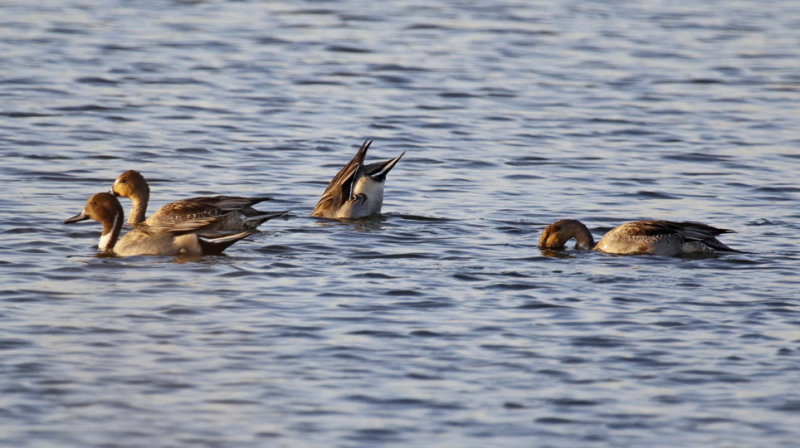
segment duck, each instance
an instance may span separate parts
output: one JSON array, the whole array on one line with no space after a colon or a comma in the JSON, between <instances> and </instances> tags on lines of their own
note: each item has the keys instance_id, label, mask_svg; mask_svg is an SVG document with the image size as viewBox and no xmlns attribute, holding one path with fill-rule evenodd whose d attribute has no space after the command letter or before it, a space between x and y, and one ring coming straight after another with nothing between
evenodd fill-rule
<instances>
[{"instance_id":1,"label":"duck","mask_svg":"<svg viewBox=\"0 0 800 448\"><path fill-rule=\"evenodd\" d=\"M563 249L566 243L573 237L576 241L576 249L591 249L608 254L629 255L652 255L673 256L692 253L711 254L719 252L740 252L718 241L716 236L734 231L727 229L717 228L703 223L687 221L681 222L661 220L647 220L627 222L616 227L605 234L596 245L590 231L582 222L572 219L562 219L551 224L544 229L539 240L539 248L544 249Z\"/></svg>"},{"instance_id":2,"label":"duck","mask_svg":"<svg viewBox=\"0 0 800 448\"><path fill-rule=\"evenodd\" d=\"M313 209L312 216L321 218L344 219L356 219L363 218L380 213L383 201L386 176L406 152L405 151L393 159L368 164L364 164L365 156L373 141L368 138L362 144L355 155L333 178L328 185L322 196Z\"/></svg>"},{"instance_id":3,"label":"duck","mask_svg":"<svg viewBox=\"0 0 800 448\"><path fill-rule=\"evenodd\" d=\"M224 216L224 218L215 221L207 230L224 231L239 231L256 229L259 225L268 220L276 217L276 213L284 214L288 212L262 212L251 207L257 203L272 199L267 196L247 197L220 195L195 197L172 202L164 205L155 211L152 215L145 219L146 209L148 204L150 191L149 186L144 177L137 170L130 170L123 173L115 180L110 192L117 197L126 197L130 199L132 204L128 222L132 226L142 223L151 226L161 226L208 217Z\"/></svg>"},{"instance_id":4,"label":"duck","mask_svg":"<svg viewBox=\"0 0 800 448\"><path fill-rule=\"evenodd\" d=\"M154 226L140 224L120 238L120 234L124 221L124 213L121 204L113 194L105 192L92 195L87 201L83 210L76 215L65 220L65 225L91 219L99 222L104 226L98 245L100 251L121 257L138 255L189 256L218 255L231 245L254 233L252 229L237 233L214 237L210 237L197 233L212 227L218 220L225 219L225 215L198 218L192 221L184 221L168 225Z\"/></svg>"}]
</instances>

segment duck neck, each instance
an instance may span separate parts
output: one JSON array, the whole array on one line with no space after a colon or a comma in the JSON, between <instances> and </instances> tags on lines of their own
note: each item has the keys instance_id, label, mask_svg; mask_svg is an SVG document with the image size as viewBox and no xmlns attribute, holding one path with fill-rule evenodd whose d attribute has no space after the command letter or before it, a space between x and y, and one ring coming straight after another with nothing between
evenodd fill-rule
<instances>
[{"instance_id":1,"label":"duck neck","mask_svg":"<svg viewBox=\"0 0 800 448\"><path fill-rule=\"evenodd\" d=\"M593 248L595 244L592 236L590 232L586 226L581 223L581 225L574 228L572 236L576 239L576 248L588 250Z\"/></svg>"},{"instance_id":2,"label":"duck neck","mask_svg":"<svg viewBox=\"0 0 800 448\"><path fill-rule=\"evenodd\" d=\"M550 249L563 249L565 245L570 239L575 238L576 242L576 248L581 249L592 249L594 246L594 241L590 231L584 224L579 221L572 219L563 219L555 222L547 227L542 233L539 243L539 247Z\"/></svg>"},{"instance_id":3,"label":"duck neck","mask_svg":"<svg viewBox=\"0 0 800 448\"><path fill-rule=\"evenodd\" d=\"M99 251L111 251L116 243L119 237L124 219L122 212L114 215L113 219L109 220L103 222L103 231L98 246Z\"/></svg>"},{"instance_id":4,"label":"duck neck","mask_svg":"<svg viewBox=\"0 0 800 448\"><path fill-rule=\"evenodd\" d=\"M145 216L149 198L149 187L145 186L142 192L138 192L130 197L132 204L131 213L129 217L128 224L134 225L145 221Z\"/></svg>"}]
</instances>

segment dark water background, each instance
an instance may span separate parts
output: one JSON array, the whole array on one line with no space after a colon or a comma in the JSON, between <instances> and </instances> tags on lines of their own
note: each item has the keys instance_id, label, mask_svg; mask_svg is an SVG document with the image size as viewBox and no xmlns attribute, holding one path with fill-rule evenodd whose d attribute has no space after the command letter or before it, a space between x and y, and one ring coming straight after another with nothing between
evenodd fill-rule
<instances>
[{"instance_id":1,"label":"dark water background","mask_svg":"<svg viewBox=\"0 0 800 448\"><path fill-rule=\"evenodd\" d=\"M66 1L0 2L0 330L0 445L17 447L510 446L797 446L800 435L800 210L800 1L500 1L336 1L266 2ZM291 209L292 218L273 221L220 257L181 261L166 257L96 258L97 224L61 225L127 169L139 169L152 183L151 211L171 199L211 193L274 195L268 209ZM545 257L536 247L539 232L548 223L567 216L584 220L597 237L618 223L639 218L690 219L737 230L722 241L750 253L707 258L619 257L569 251L564 258ZM372 161L408 151L389 176L382 218L347 224L308 217L325 185L367 135L373 137Z\"/></svg>"}]
</instances>

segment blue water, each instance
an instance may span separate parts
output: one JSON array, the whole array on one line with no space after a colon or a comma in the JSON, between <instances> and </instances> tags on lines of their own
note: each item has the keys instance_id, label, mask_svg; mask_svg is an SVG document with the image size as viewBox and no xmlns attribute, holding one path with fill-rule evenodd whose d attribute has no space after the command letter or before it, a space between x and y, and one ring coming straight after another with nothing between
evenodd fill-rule
<instances>
[{"instance_id":1,"label":"blue water","mask_svg":"<svg viewBox=\"0 0 800 448\"><path fill-rule=\"evenodd\" d=\"M500 2L408 1L195 2L49 1L0 3L0 234L0 445L18 447L517 446L796 446L800 433L800 236L800 3L793 1ZM140 170L152 185L151 211L170 200L202 194L273 195L263 209L293 211L219 256L190 260L167 257L97 258L98 224L61 224L126 169ZM721 241L746 253L701 258L621 257L569 250L550 258L536 248L540 231L560 217L581 219L597 237L622 221L648 218L698 221L735 230ZM308 216L327 183L367 136L374 138L369 161L406 154L388 176L382 217L358 222L323 221Z\"/></svg>"}]
</instances>

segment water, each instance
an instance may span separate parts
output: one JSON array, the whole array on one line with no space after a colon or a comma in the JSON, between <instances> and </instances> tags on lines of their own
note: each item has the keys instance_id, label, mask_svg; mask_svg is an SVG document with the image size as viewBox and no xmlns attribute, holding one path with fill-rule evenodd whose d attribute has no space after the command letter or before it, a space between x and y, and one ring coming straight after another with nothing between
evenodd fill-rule
<instances>
[{"instance_id":1,"label":"water","mask_svg":"<svg viewBox=\"0 0 800 448\"><path fill-rule=\"evenodd\" d=\"M792 1L500 2L252 2L4 1L0 9L0 231L4 237L0 267L0 445L17 447L264 446L795 446L800 435L799 193L800 161L800 3ZM116 176L127 169L139 169L152 183L151 211L171 199L211 193L275 196L265 209L292 209L292 217L272 221L222 256L188 261L166 257L96 258L97 224L63 226L92 193L108 190ZM619 257L568 251L561 257L545 257L536 246L540 230L558 218L581 218L597 236L623 221L642 218L691 219L737 230L721 240L747 253L708 258ZM370 161L407 153L388 177L383 217L352 224L308 217L326 184L367 136L375 138Z\"/></svg>"}]
</instances>

